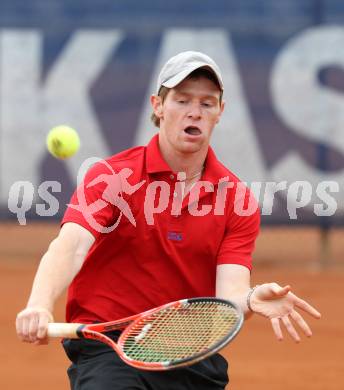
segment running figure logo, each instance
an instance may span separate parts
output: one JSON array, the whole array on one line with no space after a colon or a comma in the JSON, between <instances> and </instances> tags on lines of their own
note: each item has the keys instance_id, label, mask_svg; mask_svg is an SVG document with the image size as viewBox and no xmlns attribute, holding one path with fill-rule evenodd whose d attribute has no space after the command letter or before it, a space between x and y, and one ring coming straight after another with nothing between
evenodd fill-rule
<instances>
[{"instance_id":1,"label":"running figure logo","mask_svg":"<svg viewBox=\"0 0 344 390\"><path fill-rule=\"evenodd\" d=\"M87 204L83 182L77 187L77 194L78 204L69 204L68 206L81 212L92 228L101 233L108 233L114 230L119 224L123 215L127 218L132 225L136 227L136 222L133 214L128 202L124 199L122 194L131 195L137 191L145 182L147 180L144 180L132 186L128 181L128 179L134 171L129 168L124 168L117 173L113 171L112 167L105 161L101 159L101 163L106 165L109 169L111 173L107 174L103 173L98 176L88 183L86 189L103 183L106 185L101 197L91 204ZM99 211L108 206L110 204L117 207L120 212L118 219L113 225L109 227L103 226L94 218L94 214Z\"/></svg>"}]
</instances>

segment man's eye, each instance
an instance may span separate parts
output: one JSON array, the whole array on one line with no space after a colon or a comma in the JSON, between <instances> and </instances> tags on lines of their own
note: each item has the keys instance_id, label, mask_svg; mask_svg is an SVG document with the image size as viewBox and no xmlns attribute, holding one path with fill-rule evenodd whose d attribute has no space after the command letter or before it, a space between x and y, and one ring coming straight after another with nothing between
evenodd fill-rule
<instances>
[{"instance_id":1,"label":"man's eye","mask_svg":"<svg viewBox=\"0 0 344 390\"><path fill-rule=\"evenodd\" d=\"M205 107L211 107L211 104L207 102L203 102L202 105Z\"/></svg>"},{"instance_id":2,"label":"man's eye","mask_svg":"<svg viewBox=\"0 0 344 390\"><path fill-rule=\"evenodd\" d=\"M186 101L181 99L180 100L179 98L178 103L182 104L186 103Z\"/></svg>"}]
</instances>

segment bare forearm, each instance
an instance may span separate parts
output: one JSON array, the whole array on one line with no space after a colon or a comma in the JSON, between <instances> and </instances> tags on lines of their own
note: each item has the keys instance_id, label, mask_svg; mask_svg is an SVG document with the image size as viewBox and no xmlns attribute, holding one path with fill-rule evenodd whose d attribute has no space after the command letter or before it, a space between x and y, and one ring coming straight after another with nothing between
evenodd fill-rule
<instances>
[{"instance_id":1,"label":"bare forearm","mask_svg":"<svg viewBox=\"0 0 344 390\"><path fill-rule=\"evenodd\" d=\"M59 235L50 245L48 250L42 259L36 274L30 296L26 308L17 314L16 327L18 336L22 341L41 344L46 342L46 334L48 325L53 319L52 313L55 301L69 284L79 271L87 254L89 249L94 241L94 237L85 229L78 225L71 223L67 223L62 228Z\"/></svg>"},{"instance_id":2,"label":"bare forearm","mask_svg":"<svg viewBox=\"0 0 344 390\"><path fill-rule=\"evenodd\" d=\"M245 318L249 318L252 314L251 310L249 310L247 303L247 298L251 288L250 285L250 273L248 269L242 266L234 264L224 264L218 266L217 270L216 287L216 297L229 300L237 304L241 308L245 315Z\"/></svg>"},{"instance_id":3,"label":"bare forearm","mask_svg":"<svg viewBox=\"0 0 344 390\"><path fill-rule=\"evenodd\" d=\"M218 290L216 296L219 298L226 299L231 301L236 304L240 307L244 314L246 319L250 318L253 313L252 312L248 307L247 302L247 298L250 291L250 286L248 286L243 288L235 290L228 289Z\"/></svg>"},{"instance_id":4,"label":"bare forearm","mask_svg":"<svg viewBox=\"0 0 344 390\"><path fill-rule=\"evenodd\" d=\"M80 253L78 254L71 248L64 250L61 243L56 238L50 245L48 250L43 257L40 264L35 277L30 297L28 301L27 307L40 307L52 312L55 301L59 297L79 271L82 264L84 255Z\"/></svg>"}]
</instances>

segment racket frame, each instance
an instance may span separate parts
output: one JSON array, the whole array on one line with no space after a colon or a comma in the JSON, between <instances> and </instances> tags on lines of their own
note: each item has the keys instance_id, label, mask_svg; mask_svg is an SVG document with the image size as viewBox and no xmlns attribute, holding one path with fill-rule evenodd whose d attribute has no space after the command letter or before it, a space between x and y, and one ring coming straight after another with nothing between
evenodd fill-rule
<instances>
[{"instance_id":1,"label":"racket frame","mask_svg":"<svg viewBox=\"0 0 344 390\"><path fill-rule=\"evenodd\" d=\"M212 355L220 350L236 337L242 327L244 319L243 313L239 306L234 303L224 299L208 297L198 297L179 300L149 310L144 312L115 321L111 321L103 323L89 324L78 324L74 323L66 324L58 324L50 323L48 329L48 337L54 337L75 338L96 340L106 344L116 351L120 358L129 365L143 370L158 371L169 370L190 365L198 362ZM135 360L126 355L124 351L124 345L127 336L135 325L144 318L150 316L155 313L172 307L176 308L197 302L212 302L214 301L222 303L226 306L230 306L235 310L238 315L237 322L231 331L211 347L206 350L185 358L173 361L157 362L143 362ZM124 329L116 342L102 333Z\"/></svg>"},{"instance_id":2,"label":"racket frame","mask_svg":"<svg viewBox=\"0 0 344 390\"><path fill-rule=\"evenodd\" d=\"M235 338L242 326L244 321L244 316L242 311L239 306L227 300L217 298L205 297L184 299L170 303L144 313L140 316L124 329L119 338L117 344L121 351L121 358L128 364L141 369L148 370L170 370L176 368L188 366L198 362L214 354L219 351ZM124 351L124 345L127 336L135 325L145 317L167 308L185 306L191 303L200 302L212 302L215 300L222 303L227 306L231 306L238 314L238 319L236 324L230 332L211 347L206 350L185 358L174 361L159 362L153 363L148 363L134 360L127 356Z\"/></svg>"}]
</instances>

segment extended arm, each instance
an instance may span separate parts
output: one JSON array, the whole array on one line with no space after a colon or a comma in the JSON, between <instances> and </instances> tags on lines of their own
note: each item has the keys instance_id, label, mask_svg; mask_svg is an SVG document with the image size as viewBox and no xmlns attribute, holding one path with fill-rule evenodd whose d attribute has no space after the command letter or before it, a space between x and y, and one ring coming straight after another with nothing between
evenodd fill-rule
<instances>
[{"instance_id":1,"label":"extended arm","mask_svg":"<svg viewBox=\"0 0 344 390\"><path fill-rule=\"evenodd\" d=\"M33 283L32 290L26 308L17 315L16 326L18 336L22 341L39 344L46 342L46 338L47 324L53 320L52 314L55 301L62 293L80 270L86 256L95 239L93 235L84 228L74 223L66 223L61 229L59 235L51 243L47 251L42 258Z\"/></svg>"},{"instance_id":2,"label":"extended arm","mask_svg":"<svg viewBox=\"0 0 344 390\"><path fill-rule=\"evenodd\" d=\"M245 314L245 318L251 317L252 312L248 308L246 303L246 299L248 294L250 290L250 271L245 267L240 265L232 264L223 264L217 266L216 285L216 297L230 300L239 305Z\"/></svg>"},{"instance_id":3,"label":"extended arm","mask_svg":"<svg viewBox=\"0 0 344 390\"><path fill-rule=\"evenodd\" d=\"M320 318L320 313L308 303L291 292L290 286L281 287L276 283L265 283L256 287L249 297L249 303L252 311L248 308L247 301L248 295L251 291L250 284L250 273L248 269L242 266L233 264L222 264L217 267L216 292L217 297L231 300L236 303L243 309L246 318L250 316L253 312L261 315L269 319L272 325L273 330L278 340L283 340L283 334L280 326L283 325L294 340L299 343L300 338L295 326L296 325L301 329L306 336L310 337L312 333L310 328L299 312L301 310L316 318Z\"/></svg>"}]
</instances>

